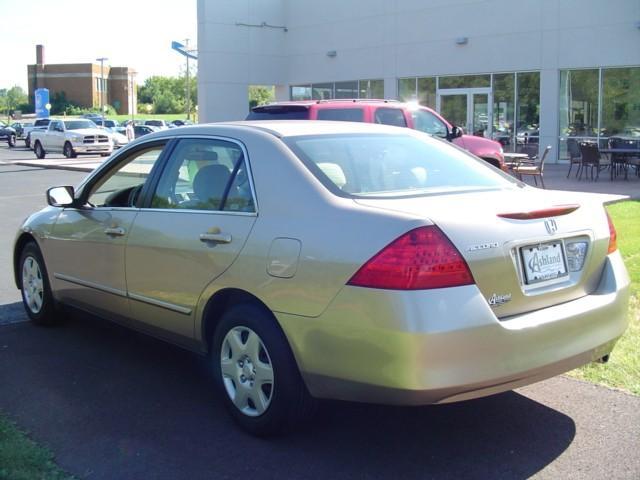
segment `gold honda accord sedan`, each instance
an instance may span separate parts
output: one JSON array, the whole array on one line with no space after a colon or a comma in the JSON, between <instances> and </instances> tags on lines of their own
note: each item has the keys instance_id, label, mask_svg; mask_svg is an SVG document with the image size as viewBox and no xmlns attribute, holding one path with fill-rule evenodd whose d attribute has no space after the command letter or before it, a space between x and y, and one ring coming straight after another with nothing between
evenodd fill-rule
<instances>
[{"instance_id":1,"label":"gold honda accord sedan","mask_svg":"<svg viewBox=\"0 0 640 480\"><path fill-rule=\"evenodd\" d=\"M25 220L16 237L14 258L15 278L29 316L34 323L50 325L60 320L60 307L65 304L99 315L208 356L215 380L232 416L247 432L267 436L294 428L310 415L318 398L403 405L420 405L459 401L505 391L561 373L592 361L606 360L625 328L630 281L616 244L616 232L598 196L571 192L547 191L529 187L446 142L420 132L388 126L342 122L268 121L202 125L152 133L123 148L77 186L54 187L47 192L49 206Z\"/></svg>"}]
</instances>

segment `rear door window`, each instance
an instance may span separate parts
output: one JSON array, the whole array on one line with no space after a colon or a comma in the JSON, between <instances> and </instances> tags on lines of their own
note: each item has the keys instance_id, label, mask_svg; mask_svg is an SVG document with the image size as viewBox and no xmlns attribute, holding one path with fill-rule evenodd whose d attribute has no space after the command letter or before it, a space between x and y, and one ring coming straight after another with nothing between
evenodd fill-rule
<instances>
[{"instance_id":1,"label":"rear door window","mask_svg":"<svg viewBox=\"0 0 640 480\"><path fill-rule=\"evenodd\" d=\"M346 121L355 122L364 122L364 112L362 108L327 108L317 110L317 119L320 120Z\"/></svg>"},{"instance_id":2,"label":"rear door window","mask_svg":"<svg viewBox=\"0 0 640 480\"><path fill-rule=\"evenodd\" d=\"M407 125L403 110L396 108L387 108L383 107L375 109L374 123L389 125L393 126L406 127Z\"/></svg>"},{"instance_id":3,"label":"rear door window","mask_svg":"<svg viewBox=\"0 0 640 480\"><path fill-rule=\"evenodd\" d=\"M257 107L252 110L247 117L246 120L304 120L309 119L309 110L307 106L293 105L275 105L273 106L269 106Z\"/></svg>"}]
</instances>

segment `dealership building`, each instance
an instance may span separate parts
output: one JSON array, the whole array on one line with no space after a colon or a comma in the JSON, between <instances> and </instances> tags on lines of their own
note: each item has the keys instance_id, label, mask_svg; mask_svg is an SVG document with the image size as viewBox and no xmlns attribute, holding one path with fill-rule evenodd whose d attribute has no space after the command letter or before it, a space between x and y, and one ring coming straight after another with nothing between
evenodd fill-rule
<instances>
[{"instance_id":1,"label":"dealership building","mask_svg":"<svg viewBox=\"0 0 640 480\"><path fill-rule=\"evenodd\" d=\"M352 98L381 98L415 101L435 109L467 132L500 140L508 151L525 142L552 146L550 161L566 161L568 139L597 141L604 146L611 137L640 138L640 0L326 0L322 3L308 0L198 0L199 114L201 122L244 119L248 111L248 86L253 85L275 86L277 100Z\"/></svg>"}]
</instances>

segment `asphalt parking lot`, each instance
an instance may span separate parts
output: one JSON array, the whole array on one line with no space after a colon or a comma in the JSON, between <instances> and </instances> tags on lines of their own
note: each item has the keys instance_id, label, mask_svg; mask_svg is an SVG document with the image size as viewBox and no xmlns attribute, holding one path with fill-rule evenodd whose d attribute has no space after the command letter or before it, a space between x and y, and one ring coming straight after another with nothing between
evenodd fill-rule
<instances>
[{"instance_id":1,"label":"asphalt parking lot","mask_svg":"<svg viewBox=\"0 0 640 480\"><path fill-rule=\"evenodd\" d=\"M51 185L77 184L86 174L53 169L49 170L10 163L31 152L0 147L0 245L0 341L0 409L55 453L58 464L80 478L99 479L180 479L258 477L264 478L337 479L491 478L640 479L640 398L562 376L509 393L456 404L415 408L399 408L329 402L323 405L314 421L304 430L287 437L261 441L244 434L233 425L211 385L204 360L185 351L81 313L71 313L60 328L38 328L29 324L19 302L19 293L12 284L11 251L14 232L27 213L44 205L44 190Z\"/></svg>"}]
</instances>

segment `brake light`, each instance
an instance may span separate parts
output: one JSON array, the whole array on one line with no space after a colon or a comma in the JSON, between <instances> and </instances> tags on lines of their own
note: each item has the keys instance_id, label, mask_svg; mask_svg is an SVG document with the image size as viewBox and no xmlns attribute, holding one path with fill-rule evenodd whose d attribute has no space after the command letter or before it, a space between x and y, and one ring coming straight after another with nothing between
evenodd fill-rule
<instances>
[{"instance_id":1,"label":"brake light","mask_svg":"<svg viewBox=\"0 0 640 480\"><path fill-rule=\"evenodd\" d=\"M503 218L519 220L528 220L544 218L548 217L565 215L571 213L580 208L580 205L574 204L568 205L561 205L549 207L544 209L521 212L500 213L496 216Z\"/></svg>"},{"instance_id":2,"label":"brake light","mask_svg":"<svg viewBox=\"0 0 640 480\"><path fill-rule=\"evenodd\" d=\"M348 285L372 288L399 290L415 290L441 288L474 284L474 279L464 258L442 231L436 226L424 226L410 231L395 240L366 262L349 281Z\"/></svg>"},{"instance_id":3,"label":"brake light","mask_svg":"<svg viewBox=\"0 0 640 480\"><path fill-rule=\"evenodd\" d=\"M609 229L610 233L610 236L608 248L608 254L615 252L617 249L617 233L614 225L610 217L608 212L605 210L608 222Z\"/></svg>"}]
</instances>

